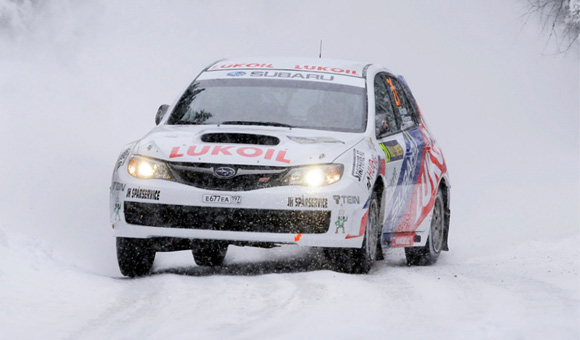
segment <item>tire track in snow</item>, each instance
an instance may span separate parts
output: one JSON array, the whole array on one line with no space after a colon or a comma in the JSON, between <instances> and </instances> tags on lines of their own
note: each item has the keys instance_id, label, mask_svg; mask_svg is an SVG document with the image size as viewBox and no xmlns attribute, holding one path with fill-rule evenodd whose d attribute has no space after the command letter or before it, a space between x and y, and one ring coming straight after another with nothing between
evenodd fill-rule
<instances>
[{"instance_id":1,"label":"tire track in snow","mask_svg":"<svg viewBox=\"0 0 580 340\"><path fill-rule=\"evenodd\" d=\"M166 280L155 278L145 278L141 279L120 279L121 287L118 282L113 283L119 288L111 298L111 303L105 302L107 307L98 317L89 320L78 329L72 332L64 339L104 339L118 337L120 332L137 338L144 333L153 332L155 328L155 322L146 322L159 306L162 300L162 296Z\"/></svg>"}]
</instances>

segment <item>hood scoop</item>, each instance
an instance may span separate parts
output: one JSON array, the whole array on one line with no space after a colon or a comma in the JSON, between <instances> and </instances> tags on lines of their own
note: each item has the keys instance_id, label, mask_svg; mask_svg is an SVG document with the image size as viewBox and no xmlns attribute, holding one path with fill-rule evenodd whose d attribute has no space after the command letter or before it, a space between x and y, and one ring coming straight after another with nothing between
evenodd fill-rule
<instances>
[{"instance_id":1,"label":"hood scoop","mask_svg":"<svg viewBox=\"0 0 580 340\"><path fill-rule=\"evenodd\" d=\"M280 139L276 137L272 136L251 134L239 133L208 133L201 136L201 141L208 143L218 143L239 144L262 145L277 145L280 143Z\"/></svg>"}]
</instances>

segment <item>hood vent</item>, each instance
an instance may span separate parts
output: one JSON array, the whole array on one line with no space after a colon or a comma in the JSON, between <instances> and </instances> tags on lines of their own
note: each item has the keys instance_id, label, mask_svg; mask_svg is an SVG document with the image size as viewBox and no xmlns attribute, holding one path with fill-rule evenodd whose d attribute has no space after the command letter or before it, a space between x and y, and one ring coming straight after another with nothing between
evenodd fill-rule
<instances>
[{"instance_id":1,"label":"hood vent","mask_svg":"<svg viewBox=\"0 0 580 340\"><path fill-rule=\"evenodd\" d=\"M279 138L271 136L239 133L210 133L202 135L201 140L207 143L223 143L240 144L263 145L278 145L280 142Z\"/></svg>"}]
</instances>

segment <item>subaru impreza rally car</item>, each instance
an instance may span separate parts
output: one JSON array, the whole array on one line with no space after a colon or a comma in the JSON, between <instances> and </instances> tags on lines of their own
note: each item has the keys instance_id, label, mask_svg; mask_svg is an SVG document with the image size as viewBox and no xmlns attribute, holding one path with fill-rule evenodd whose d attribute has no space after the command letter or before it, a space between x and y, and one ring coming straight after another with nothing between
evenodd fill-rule
<instances>
[{"instance_id":1,"label":"subaru impreza rally car","mask_svg":"<svg viewBox=\"0 0 580 340\"><path fill-rule=\"evenodd\" d=\"M172 105L161 105L155 118L157 126L141 139L125 146L116 162L110 190L110 216L117 241L117 257L122 274L129 276L145 275L151 270L156 252L192 249L196 264L206 266L221 266L229 245L269 247L282 244L322 247L327 258L342 271L365 274L388 247L404 247L408 264L434 264L442 250L447 250L450 215L450 184L442 151L429 131L406 81L380 65L325 59L254 58L244 60L223 60L206 67Z\"/></svg>"}]
</instances>

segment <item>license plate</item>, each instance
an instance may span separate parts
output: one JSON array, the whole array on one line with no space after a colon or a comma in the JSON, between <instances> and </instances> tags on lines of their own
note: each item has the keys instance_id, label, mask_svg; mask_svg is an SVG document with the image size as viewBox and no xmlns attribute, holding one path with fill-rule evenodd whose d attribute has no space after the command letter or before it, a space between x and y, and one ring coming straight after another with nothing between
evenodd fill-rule
<instances>
[{"instance_id":1,"label":"license plate","mask_svg":"<svg viewBox=\"0 0 580 340\"><path fill-rule=\"evenodd\" d=\"M241 202L241 196L237 195L203 195L202 198L202 202L207 203L216 203L235 204L240 204Z\"/></svg>"}]
</instances>

